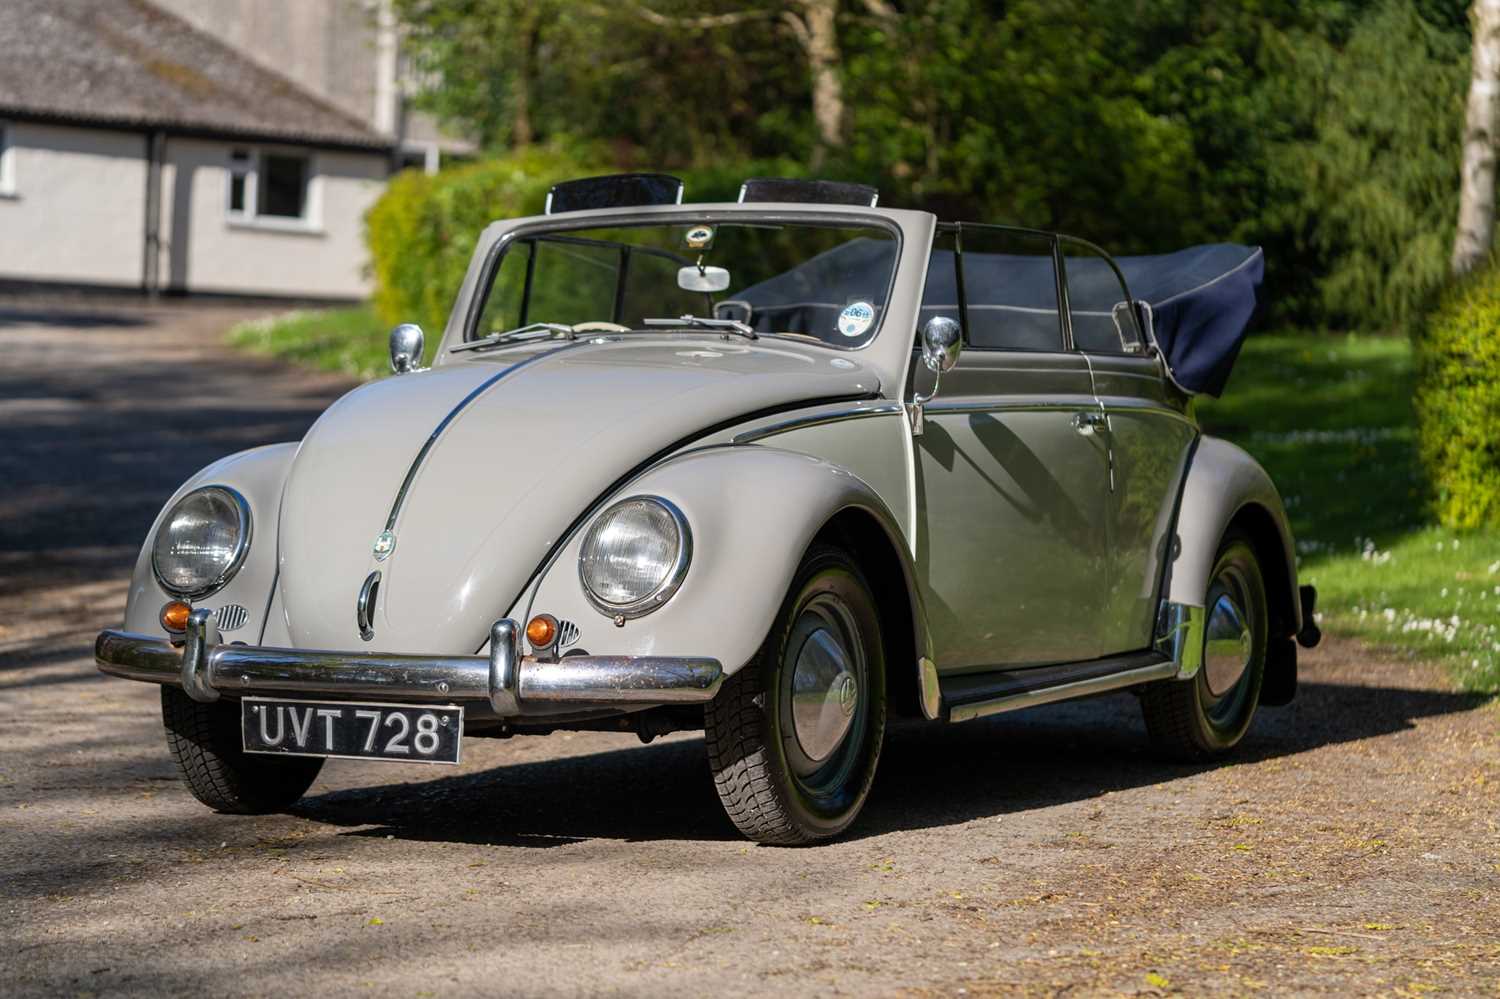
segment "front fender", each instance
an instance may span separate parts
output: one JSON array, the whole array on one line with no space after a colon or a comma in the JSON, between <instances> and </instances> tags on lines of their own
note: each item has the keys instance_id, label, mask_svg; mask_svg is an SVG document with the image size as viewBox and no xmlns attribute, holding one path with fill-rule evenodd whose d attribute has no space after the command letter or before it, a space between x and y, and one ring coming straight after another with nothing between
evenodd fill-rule
<instances>
[{"instance_id":1,"label":"front fender","mask_svg":"<svg viewBox=\"0 0 1500 999\"><path fill-rule=\"evenodd\" d=\"M220 591L193 602L195 606L218 609L231 603L246 608L244 623L224 630L225 640L256 643L262 634L277 566L278 518L283 485L298 444L291 442L260 447L223 457L191 476L162 507L145 539L135 565L126 607L125 630L142 634L166 635L158 620L162 605L173 597L158 584L151 567L151 548L166 512L186 493L203 485L223 485L234 489L246 499L251 511L251 544L239 571Z\"/></svg>"},{"instance_id":2,"label":"front fender","mask_svg":"<svg viewBox=\"0 0 1500 999\"><path fill-rule=\"evenodd\" d=\"M756 445L714 447L685 454L656 466L616 492L608 502L640 494L660 495L683 510L692 533L693 557L682 587L661 609L618 626L586 600L578 575L578 555L587 524L575 532L546 568L521 619L545 612L579 626L575 647L596 654L684 656L709 656L720 660L728 675L740 670L759 650L783 601L803 555L818 533L838 515L856 512L881 526L871 537L888 542L889 550L878 553L855 552L856 557L894 557L901 567L918 648L927 649L925 624L915 589L909 548L893 515L871 486L845 468L807 455Z\"/></svg>"},{"instance_id":3,"label":"front fender","mask_svg":"<svg viewBox=\"0 0 1500 999\"><path fill-rule=\"evenodd\" d=\"M1252 535L1262 567L1274 622L1285 637L1298 633L1302 626L1302 609L1298 594L1294 542L1282 501L1268 473L1248 453L1226 441L1208 436L1201 437L1189 467L1184 485L1176 533L1181 549L1172 564L1167 600L1177 604L1203 606L1218 548L1226 530L1236 522Z\"/></svg>"}]
</instances>

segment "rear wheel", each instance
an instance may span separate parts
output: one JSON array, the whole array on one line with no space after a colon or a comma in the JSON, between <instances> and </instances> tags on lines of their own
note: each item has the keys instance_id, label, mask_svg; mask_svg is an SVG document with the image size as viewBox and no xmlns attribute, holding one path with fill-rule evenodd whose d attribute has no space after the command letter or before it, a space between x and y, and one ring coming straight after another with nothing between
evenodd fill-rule
<instances>
[{"instance_id":1,"label":"rear wheel","mask_svg":"<svg viewBox=\"0 0 1500 999\"><path fill-rule=\"evenodd\" d=\"M242 748L239 702L221 701L205 704L193 700L177 687L162 686L162 712L169 750L187 787L200 802L220 812L236 814L261 814L283 810L302 798L321 770L322 758L246 754Z\"/></svg>"},{"instance_id":2,"label":"rear wheel","mask_svg":"<svg viewBox=\"0 0 1500 999\"><path fill-rule=\"evenodd\" d=\"M1143 692L1142 703L1148 731L1154 744L1164 753L1178 759L1200 761L1224 753L1240 742L1253 719L1264 677L1269 628L1267 599L1263 575L1248 537L1231 530L1220 545L1205 600L1206 618L1203 665L1191 680L1158 682Z\"/></svg>"},{"instance_id":3,"label":"rear wheel","mask_svg":"<svg viewBox=\"0 0 1500 999\"><path fill-rule=\"evenodd\" d=\"M766 642L756 658L728 680L706 712L705 735L716 788L730 819L749 839L768 844L793 845L832 837L847 828L861 810L872 783L883 740L886 715L885 668L878 615L870 589L859 567L840 549L819 545L808 551Z\"/></svg>"}]
</instances>

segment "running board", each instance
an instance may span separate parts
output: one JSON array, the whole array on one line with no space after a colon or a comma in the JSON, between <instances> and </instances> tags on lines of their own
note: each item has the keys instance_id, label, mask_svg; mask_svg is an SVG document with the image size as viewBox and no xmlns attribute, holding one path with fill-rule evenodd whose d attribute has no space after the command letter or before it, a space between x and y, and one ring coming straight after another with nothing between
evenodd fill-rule
<instances>
[{"instance_id":1,"label":"running board","mask_svg":"<svg viewBox=\"0 0 1500 999\"><path fill-rule=\"evenodd\" d=\"M949 722L960 722L1058 701L1097 694L1173 677L1177 674L1177 665L1154 650L1078 663L1004 670L957 676L939 680Z\"/></svg>"}]
</instances>

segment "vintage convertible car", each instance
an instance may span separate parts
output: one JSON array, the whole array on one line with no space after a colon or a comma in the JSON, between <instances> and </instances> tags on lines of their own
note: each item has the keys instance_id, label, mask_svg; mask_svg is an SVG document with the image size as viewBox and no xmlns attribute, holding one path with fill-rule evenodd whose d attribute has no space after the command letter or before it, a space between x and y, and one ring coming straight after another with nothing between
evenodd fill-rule
<instances>
[{"instance_id":1,"label":"vintage convertible car","mask_svg":"<svg viewBox=\"0 0 1500 999\"><path fill-rule=\"evenodd\" d=\"M1199 431L1191 398L1221 391L1257 298L1261 251L1227 244L1115 261L1091 243L1049 232L941 221L924 212L878 208L873 190L821 182L747 181L737 204L681 204L681 184L660 175L627 175L559 184L543 216L494 223L482 235L429 369L416 326L391 333L392 377L359 387L332 405L301 440L230 455L191 477L163 508L137 560L124 629L100 634L95 659L104 673L160 684L168 746L193 794L221 812L284 809L306 792L327 756L456 764L462 740L577 728L658 734L702 728L716 789L733 824L761 843L801 843L838 834L856 818L870 790L888 723L898 716L947 723L1121 688L1138 692L1152 740L1174 755L1206 759L1237 744L1260 703L1285 704L1296 690L1296 645L1316 642L1311 589L1297 587L1293 541L1276 487L1248 454Z\"/></svg>"}]
</instances>

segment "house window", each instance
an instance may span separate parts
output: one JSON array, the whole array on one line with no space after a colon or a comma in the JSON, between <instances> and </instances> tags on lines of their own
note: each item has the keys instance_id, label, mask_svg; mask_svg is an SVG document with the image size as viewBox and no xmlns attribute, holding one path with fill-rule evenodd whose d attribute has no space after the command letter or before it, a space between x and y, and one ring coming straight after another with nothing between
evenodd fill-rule
<instances>
[{"instance_id":1,"label":"house window","mask_svg":"<svg viewBox=\"0 0 1500 999\"><path fill-rule=\"evenodd\" d=\"M279 154L264 154L261 160L261 165L258 214L285 218L300 219L305 218L307 197L308 159L303 156Z\"/></svg>"},{"instance_id":2,"label":"house window","mask_svg":"<svg viewBox=\"0 0 1500 999\"><path fill-rule=\"evenodd\" d=\"M8 124L0 121L0 197L15 195L14 157L11 140L11 130Z\"/></svg>"},{"instance_id":3,"label":"house window","mask_svg":"<svg viewBox=\"0 0 1500 999\"><path fill-rule=\"evenodd\" d=\"M227 178L227 212L230 220L246 222L311 222L310 189L313 175L312 157L292 152L235 148L230 151Z\"/></svg>"},{"instance_id":4,"label":"house window","mask_svg":"<svg viewBox=\"0 0 1500 999\"><path fill-rule=\"evenodd\" d=\"M231 214L242 215L248 214L247 197L247 190L249 179L253 172L251 153L242 149L237 149L231 152L230 163L230 184L228 209Z\"/></svg>"}]
</instances>

